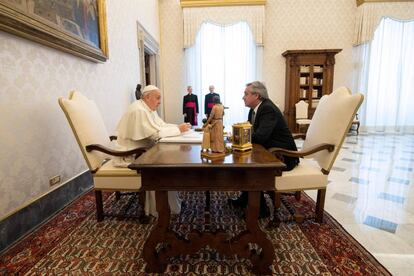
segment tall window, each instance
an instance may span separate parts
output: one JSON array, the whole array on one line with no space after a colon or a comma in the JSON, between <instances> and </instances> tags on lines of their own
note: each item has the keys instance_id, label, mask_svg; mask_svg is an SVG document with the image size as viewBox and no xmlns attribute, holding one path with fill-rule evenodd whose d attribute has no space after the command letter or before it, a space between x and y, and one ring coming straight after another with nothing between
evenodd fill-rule
<instances>
[{"instance_id":1,"label":"tall window","mask_svg":"<svg viewBox=\"0 0 414 276\"><path fill-rule=\"evenodd\" d=\"M253 38L251 30L246 22L242 22L229 26L221 26L207 22L202 24L194 45L190 48L186 49L186 61L187 83L193 86L193 91L198 94L201 110L199 112L204 114L204 97L209 92L208 88L210 84L215 86L215 92L220 94L221 100L225 107L230 108L225 110L224 125L229 126L234 123L238 122L242 122L247 120L248 109L244 106L242 99L245 84L256 79L256 44ZM203 117L199 116L200 121Z\"/></svg>"},{"instance_id":2,"label":"tall window","mask_svg":"<svg viewBox=\"0 0 414 276\"><path fill-rule=\"evenodd\" d=\"M394 20L389 18L383 18L380 24L376 30L372 42L359 46L355 48L357 69L357 78L356 91L360 91L365 94L365 100L360 112L360 118L368 130L387 131L399 131L397 132L413 131L414 127L414 21L403 22Z\"/></svg>"}]
</instances>

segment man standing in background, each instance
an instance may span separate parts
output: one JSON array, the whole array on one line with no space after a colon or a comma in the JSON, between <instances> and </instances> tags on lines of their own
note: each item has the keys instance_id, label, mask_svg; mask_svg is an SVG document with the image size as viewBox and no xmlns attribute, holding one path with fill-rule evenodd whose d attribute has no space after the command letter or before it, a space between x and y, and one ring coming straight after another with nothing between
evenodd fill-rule
<instances>
[{"instance_id":1,"label":"man standing in background","mask_svg":"<svg viewBox=\"0 0 414 276\"><path fill-rule=\"evenodd\" d=\"M214 103L213 99L216 95L219 99L220 102L220 98L219 94L215 93L214 94L214 89L215 89L214 85L210 85L209 88L209 93L205 95L204 113L205 113L207 119L208 119L211 112L211 110L214 105Z\"/></svg>"},{"instance_id":2,"label":"man standing in background","mask_svg":"<svg viewBox=\"0 0 414 276\"><path fill-rule=\"evenodd\" d=\"M192 86L187 86L187 90L188 94L183 97L183 108L184 122L189 123L193 126L197 125L197 116L199 112L198 104L198 100L197 96L192 94Z\"/></svg>"}]
</instances>

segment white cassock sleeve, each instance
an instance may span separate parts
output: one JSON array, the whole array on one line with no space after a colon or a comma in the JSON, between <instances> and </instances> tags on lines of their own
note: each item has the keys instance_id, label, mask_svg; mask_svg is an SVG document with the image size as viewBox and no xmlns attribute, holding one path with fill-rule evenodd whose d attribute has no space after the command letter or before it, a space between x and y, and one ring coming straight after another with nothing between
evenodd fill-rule
<instances>
[{"instance_id":1,"label":"white cassock sleeve","mask_svg":"<svg viewBox=\"0 0 414 276\"><path fill-rule=\"evenodd\" d=\"M130 109L124 114L119 123L117 129L119 138L128 139L135 141L137 141L151 137L151 138L155 139L167 137L180 135L180 131L177 125L173 124L168 124L163 121L158 115L156 111L151 111L145 107L145 103L138 101L133 103Z\"/></svg>"},{"instance_id":2,"label":"white cassock sleeve","mask_svg":"<svg viewBox=\"0 0 414 276\"><path fill-rule=\"evenodd\" d=\"M158 115L156 111L152 111L154 112L151 112L151 117L153 118L154 122L159 128L157 138L161 138L173 136L177 136L181 133L177 125L173 124L168 124L163 121Z\"/></svg>"}]
</instances>

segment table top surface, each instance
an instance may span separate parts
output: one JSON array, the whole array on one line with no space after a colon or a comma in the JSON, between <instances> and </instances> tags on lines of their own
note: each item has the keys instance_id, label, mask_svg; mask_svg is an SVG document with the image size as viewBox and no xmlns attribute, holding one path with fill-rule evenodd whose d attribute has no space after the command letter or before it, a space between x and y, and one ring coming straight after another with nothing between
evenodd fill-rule
<instances>
[{"instance_id":1,"label":"table top surface","mask_svg":"<svg viewBox=\"0 0 414 276\"><path fill-rule=\"evenodd\" d=\"M128 168L135 169L151 168L155 167L160 168L175 167L202 168L204 167L209 168L220 167L253 168L257 167L264 168L282 168L286 166L273 155L260 145L254 144L252 150L243 153L235 152L226 155L225 157L214 159L205 158L201 156L201 145L194 144L164 143L158 143L143 154L132 163Z\"/></svg>"}]
</instances>

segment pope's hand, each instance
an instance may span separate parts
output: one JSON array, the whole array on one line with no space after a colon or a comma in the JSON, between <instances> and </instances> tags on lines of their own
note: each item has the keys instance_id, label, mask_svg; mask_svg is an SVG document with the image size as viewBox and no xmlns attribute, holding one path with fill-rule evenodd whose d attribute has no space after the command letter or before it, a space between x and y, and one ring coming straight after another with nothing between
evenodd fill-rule
<instances>
[{"instance_id":1,"label":"pope's hand","mask_svg":"<svg viewBox=\"0 0 414 276\"><path fill-rule=\"evenodd\" d=\"M187 123L185 123L178 125L178 126L181 133L184 132L188 131L191 127L191 124Z\"/></svg>"}]
</instances>

